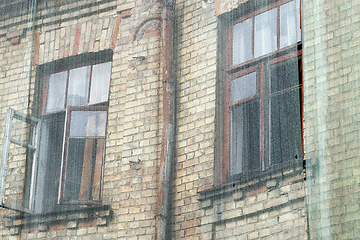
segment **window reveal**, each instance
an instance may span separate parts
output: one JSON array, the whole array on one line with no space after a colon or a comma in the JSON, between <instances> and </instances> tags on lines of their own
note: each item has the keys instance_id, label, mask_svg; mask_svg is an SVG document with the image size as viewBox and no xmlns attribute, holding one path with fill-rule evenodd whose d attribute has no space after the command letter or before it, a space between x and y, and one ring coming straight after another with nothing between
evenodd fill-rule
<instances>
[{"instance_id":1,"label":"window reveal","mask_svg":"<svg viewBox=\"0 0 360 240\"><path fill-rule=\"evenodd\" d=\"M300 31L299 16L300 6L298 1L291 1L284 3L278 3L264 10L259 10L231 23L228 32L228 57L226 71L224 122L224 181L234 180L239 178L246 179L270 168L281 166L302 158L301 113L301 48L300 37L297 36Z\"/></svg>"}]
</instances>

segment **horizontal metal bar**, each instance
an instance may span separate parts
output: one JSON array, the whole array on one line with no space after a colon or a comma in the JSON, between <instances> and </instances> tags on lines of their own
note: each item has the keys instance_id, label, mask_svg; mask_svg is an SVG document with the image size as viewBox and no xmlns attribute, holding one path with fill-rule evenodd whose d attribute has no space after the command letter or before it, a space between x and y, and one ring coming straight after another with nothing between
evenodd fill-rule
<instances>
[{"instance_id":1,"label":"horizontal metal bar","mask_svg":"<svg viewBox=\"0 0 360 240\"><path fill-rule=\"evenodd\" d=\"M21 146L32 150L37 150L35 149L37 148L32 145L24 143L24 142L13 139L10 139L10 142Z\"/></svg>"},{"instance_id":2,"label":"horizontal metal bar","mask_svg":"<svg viewBox=\"0 0 360 240\"><path fill-rule=\"evenodd\" d=\"M34 121L37 124L40 120L36 118L30 116L21 112L14 110L14 115L13 117L19 120L24 121L26 122L34 125Z\"/></svg>"},{"instance_id":3,"label":"horizontal metal bar","mask_svg":"<svg viewBox=\"0 0 360 240\"><path fill-rule=\"evenodd\" d=\"M0 207L7 209L12 210L23 213L31 214L34 212L30 210L31 209L19 207L11 204L2 203L1 205L0 203Z\"/></svg>"}]
</instances>

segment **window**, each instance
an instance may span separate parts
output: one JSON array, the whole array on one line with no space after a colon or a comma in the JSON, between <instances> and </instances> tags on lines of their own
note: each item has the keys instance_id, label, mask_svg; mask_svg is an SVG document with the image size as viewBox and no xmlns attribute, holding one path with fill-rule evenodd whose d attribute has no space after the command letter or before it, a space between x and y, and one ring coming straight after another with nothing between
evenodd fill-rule
<instances>
[{"instance_id":1,"label":"window","mask_svg":"<svg viewBox=\"0 0 360 240\"><path fill-rule=\"evenodd\" d=\"M301 103L302 89L301 66L301 44L299 16L300 8L299 1L294 0L286 2L282 1L247 14L229 24L228 31L226 73L224 90L224 140L223 155L224 181L232 181L238 179L248 179L268 170L290 164L297 160L302 159L302 110Z\"/></svg>"},{"instance_id":2,"label":"window","mask_svg":"<svg viewBox=\"0 0 360 240\"><path fill-rule=\"evenodd\" d=\"M18 183L18 190L23 183L23 189L17 198L22 200L22 203L17 203L18 207L9 207L8 198L15 194L10 194L13 190L8 187L0 187L4 206L18 210L34 213L44 213L77 208L84 206L101 204L101 194L103 170L103 164L105 153L105 142L111 69L109 53L92 55L73 57L39 67L37 85L39 91L35 91L35 102L34 111L39 119L23 115L14 111L10 110L8 129L14 128L12 122L15 117L29 123L33 128L39 126L36 131L26 131L33 135L26 134L27 146L30 150L23 150L22 162L28 169L18 169L18 171L25 172L22 183ZM7 166L14 165L9 157L12 148L7 147L8 151L3 158L2 164ZM15 131L8 131L9 136L7 142L14 142L21 146L26 146L13 140ZM15 180L8 177L2 180L8 183ZM36 139L36 147L32 142L27 139ZM35 123L30 122L34 118Z\"/></svg>"}]
</instances>

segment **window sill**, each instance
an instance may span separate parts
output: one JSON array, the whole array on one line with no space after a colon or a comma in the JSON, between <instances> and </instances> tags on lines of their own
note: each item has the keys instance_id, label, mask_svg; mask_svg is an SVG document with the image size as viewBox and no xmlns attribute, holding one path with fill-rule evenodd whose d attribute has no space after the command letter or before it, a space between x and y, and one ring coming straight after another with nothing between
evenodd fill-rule
<instances>
[{"instance_id":1,"label":"window sill","mask_svg":"<svg viewBox=\"0 0 360 240\"><path fill-rule=\"evenodd\" d=\"M9 216L6 222L6 227L14 233L13 235L19 235L21 229L27 229L24 231L32 231L36 230L41 231L47 231L50 229L76 229L80 228L84 226L92 225L101 227L102 226L107 226L113 215L110 205L104 205L98 206L86 207L74 210L67 210L47 213L41 214L21 214Z\"/></svg>"},{"instance_id":2,"label":"window sill","mask_svg":"<svg viewBox=\"0 0 360 240\"><path fill-rule=\"evenodd\" d=\"M210 198L220 198L232 195L234 196L234 200L238 199L239 200L252 195L279 187L280 181L282 185L289 182L297 182L304 181L305 178L303 165L303 161L301 160L279 168L274 168L260 174L249 179L240 179L235 181L223 183L224 184L209 187L205 188L198 188L198 201L204 201Z\"/></svg>"}]
</instances>

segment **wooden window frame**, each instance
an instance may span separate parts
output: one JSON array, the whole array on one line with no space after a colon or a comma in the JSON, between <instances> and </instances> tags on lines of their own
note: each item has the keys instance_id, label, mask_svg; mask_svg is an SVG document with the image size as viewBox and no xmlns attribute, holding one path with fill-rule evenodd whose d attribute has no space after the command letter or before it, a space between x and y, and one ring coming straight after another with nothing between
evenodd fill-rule
<instances>
[{"instance_id":1,"label":"wooden window frame","mask_svg":"<svg viewBox=\"0 0 360 240\"><path fill-rule=\"evenodd\" d=\"M268 124L270 114L269 111L269 99L270 95L269 90L270 89L268 75L270 66L274 64L284 62L291 59L297 59L299 62L299 73L300 105L302 154L298 160L303 161L304 152L303 133L303 103L302 74L302 46L301 41L286 47L280 48L280 6L293 1L291 0L282 0L247 14L229 23L227 33L225 70L224 99L224 104L223 117L224 121L223 128L223 154L222 168L223 166L222 180L224 183L238 180L243 181L247 181L255 177L267 172L294 164L294 161L281 162L280 164L270 164L269 159L270 159L269 152L270 132ZM231 107L238 105L250 99L243 99L243 101L231 104L230 95L230 88L232 80L249 73L257 70L257 93L254 97L259 98L259 122L260 128L259 132L260 144L260 169L250 174L244 173L230 175L231 139ZM277 50L254 59L254 26L255 16L277 7ZM233 41L233 26L252 17L252 38L251 42L252 54L252 59L248 61L235 65L232 64L233 58L233 49L232 45ZM296 4L298 4L298 0L295 0Z\"/></svg>"},{"instance_id":2,"label":"wooden window frame","mask_svg":"<svg viewBox=\"0 0 360 240\"><path fill-rule=\"evenodd\" d=\"M61 163L59 188L57 202L60 205L66 204L83 206L92 205L100 205L102 201L103 175L103 170L105 151L105 136L97 139L103 139L104 143L103 152L102 151L101 161L96 161L96 164L101 163L100 169L98 165L95 169L98 169L95 174L99 181L99 192L97 200L88 199L84 199L84 197L79 196L79 200L68 200L64 199L66 175L66 168L68 148L69 136L70 120L69 118L72 111L106 111L108 115L108 104L110 92L108 89L107 101L103 101L90 104L90 100L93 68L95 65L112 62L108 60L104 61L97 61L93 60L82 63L78 63L63 69L59 68L54 72L49 72L44 75L43 94L41 104L41 111L40 109L41 116L45 116L47 117L61 113L66 112L65 118L64 133L62 141L63 148L62 149ZM70 71L86 66L90 66L88 83L87 88L87 101L85 105L73 106L67 106L68 99L68 92L70 79ZM63 108L59 110L47 111L47 106L49 86L50 76L52 74L58 73L61 72L66 72L66 85ZM107 121L105 124L105 130L107 126ZM83 181L84 177L83 176L81 181ZM84 187L81 182L81 187ZM110 74L111 72L111 65L110 67ZM111 81L109 78L109 85ZM84 163L84 168L86 167Z\"/></svg>"},{"instance_id":3,"label":"wooden window frame","mask_svg":"<svg viewBox=\"0 0 360 240\"><path fill-rule=\"evenodd\" d=\"M107 121L110 91L112 60L112 52L106 51L95 54L89 54L89 57L83 57L81 56L77 58L73 57L69 61L63 60L42 66L42 70L38 82L42 87L41 95L38 93L39 99L38 103L40 107L38 113L40 118L49 119L61 114L60 122L64 120L63 139L60 139L62 147L61 155L59 155L60 166L60 173L57 193L56 200L56 204L64 206L58 210L74 209L94 206L98 206L102 204L102 196L104 169L105 148ZM83 170L88 171L95 171L86 177L82 175L80 184L81 190L86 189L83 195L79 194L78 200L70 200L65 197L66 168L69 138L69 134L70 122L69 118L72 111L106 111L105 135L101 137L93 137L94 141L101 145L98 149L100 156L96 155L95 166L84 163L92 157L85 157L86 150L84 156ZM87 89L86 103L76 106L68 106L68 95L70 79L70 73L72 70L89 66L87 85L84 85ZM47 109L47 105L49 88L50 76L60 72L66 72L66 84L64 96L64 102L61 109ZM97 98L91 90L93 82L93 70L95 65L109 63L109 73L110 79L108 80L109 88L105 98L105 90L99 94L104 98ZM88 179L91 174L91 181L83 184L84 179ZM96 101L90 103L91 97L96 97ZM96 198L93 193L96 186ZM91 190L93 194L88 194ZM89 190L90 186L94 188Z\"/></svg>"},{"instance_id":4,"label":"wooden window frame","mask_svg":"<svg viewBox=\"0 0 360 240\"><path fill-rule=\"evenodd\" d=\"M106 116L108 113L108 107L104 106L71 106L67 107L63 148L62 163L61 161L60 185L58 201L59 204L68 204L91 205L96 205L100 204L102 200L103 176L103 170L105 151L105 142L106 130L104 136L82 137L76 137L80 139L85 139L86 143L85 146L85 153L84 157L83 170L81 180L81 188L80 193L79 200L68 200L64 199L65 190L66 174L66 168L68 157L68 150L70 134L71 120L71 113L74 111L82 111L86 112L91 111L99 111L106 112ZM101 150L100 154L96 153L96 157L95 162L93 167L91 167L90 163L84 161L92 161L91 156L85 156L89 155L90 151L86 151L87 150L91 149L91 147L88 143L94 139L99 140L99 139L103 140L103 147ZM99 189L98 196L98 200L85 199L87 194L87 198L90 197L89 193L91 188L90 183L90 177L94 183L94 179L98 179L97 185ZM92 168L93 172L87 170ZM107 123L106 121L105 126L105 130L106 128ZM91 173L93 173L92 179L91 177ZM99 147L99 144L96 145Z\"/></svg>"},{"instance_id":5,"label":"wooden window frame","mask_svg":"<svg viewBox=\"0 0 360 240\"><path fill-rule=\"evenodd\" d=\"M0 207L28 214L44 214L88 208L93 208L102 204L102 195L104 171L105 146L111 77L113 50L105 50L95 53L87 53L58 60L38 66L35 80L34 99L31 116L12 109L7 110L3 142L3 148L0 166ZM65 201L59 201L59 195L62 189L61 184L62 176L66 177L66 172L59 172L65 161L63 155L65 147L64 141L68 141L68 135L64 132L66 128L66 111L77 110L89 111L102 111L101 124L96 126L101 126L101 136L95 136L93 147L95 154L95 163L93 167L97 171L91 177L100 184L94 185L94 180L90 183L85 184L85 188L91 185L96 192L96 198L92 193L92 199L83 198L84 200L71 202L72 205L64 205ZM100 91L91 91L93 73L89 72L89 77L87 101L83 106L67 106L65 101L63 109L57 109L46 112L46 108L49 86L50 75L58 72L67 71L65 98L66 102L70 70L89 65L91 71L96 64L110 63L103 70L101 66L96 75L96 86L101 86ZM15 161L22 161L17 171L25 174L17 179L7 173L17 167L12 162L14 148L17 152ZM23 194L13 191L7 192L7 183L16 183ZM106 78L102 73L106 70ZM106 85L101 84L106 80ZM95 98L90 103L91 97Z\"/></svg>"},{"instance_id":6,"label":"wooden window frame","mask_svg":"<svg viewBox=\"0 0 360 240\"><path fill-rule=\"evenodd\" d=\"M79 63L72 66L71 68L61 69L57 71L48 73L44 75L43 94L41 104L41 115L53 114L53 113L66 111L67 101L66 97L67 98L69 82L70 71L79 68L83 67L90 66L90 71L89 75L87 103L86 105L90 105L92 104L89 104L90 96L90 92L92 81L92 74L94 65L106 63L112 61L88 61L90 62L83 63ZM64 105L63 109L55 111L46 112L48 92L49 88L50 75L57 73L64 72L66 71L67 73L66 83L65 94L65 98ZM108 100L103 102L92 105L95 105L99 104L100 105L105 103L109 101ZM110 95L110 90L108 93L107 99L109 99Z\"/></svg>"}]
</instances>

